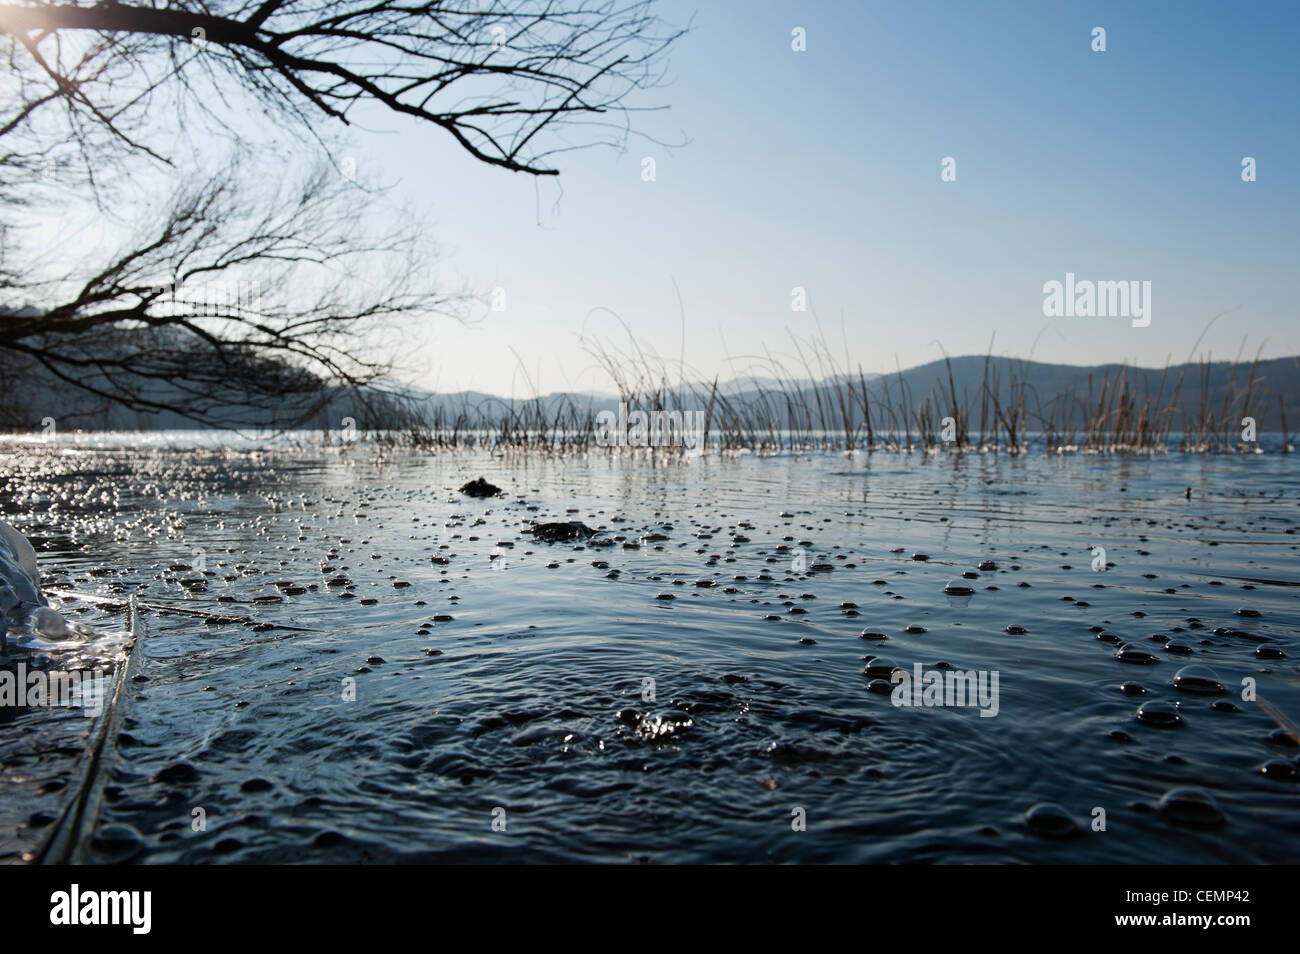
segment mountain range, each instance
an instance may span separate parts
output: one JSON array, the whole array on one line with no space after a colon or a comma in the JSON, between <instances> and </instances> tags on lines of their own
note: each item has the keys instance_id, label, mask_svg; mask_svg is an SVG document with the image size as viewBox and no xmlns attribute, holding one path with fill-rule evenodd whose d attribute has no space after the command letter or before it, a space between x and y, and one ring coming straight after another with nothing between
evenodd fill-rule
<instances>
[{"instance_id":1,"label":"mountain range","mask_svg":"<svg viewBox=\"0 0 1300 954\"><path fill-rule=\"evenodd\" d=\"M717 400L753 418L758 414L784 428L794 415L805 428L826 418L831 428L840 428L845 410L856 421L862 418L862 393L882 429L887 409L915 408L929 396L944 415L955 401L976 428L983 404L989 415L994 394L1005 409L1022 399L1029 429L1034 431L1037 415L1056 404L1056 418L1067 426L1079 427L1107 396L1113 401L1121 384L1140 406L1149 400L1151 409L1172 406L1172 430L1177 431L1204 406L1223 422L1241 413L1248 390L1251 397L1246 408L1261 431L1276 431L1300 421L1300 356L1270 359L1251 365L1219 362L1153 369L1117 364L1079 366L975 355L939 360L892 374L835 375L822 379L740 378L717 384ZM618 408L622 397L609 393L556 392L527 399L510 399L476 391L438 393L395 383L363 390L326 389L319 409L304 426L336 429L349 416L363 429L421 421L461 421L463 426L492 425L528 406L549 418L571 412L580 417ZM25 384L21 394L0 403L0 426L15 431L37 430L43 417L56 417L59 427L89 430L147 430L190 429L197 425L181 411L141 412L82 400L60 381L39 380ZM631 400L634 409L704 410L714 385L696 382L667 387L656 402L644 394ZM228 424L241 427L274 427L286 424L265 410L232 414Z\"/></svg>"}]
</instances>

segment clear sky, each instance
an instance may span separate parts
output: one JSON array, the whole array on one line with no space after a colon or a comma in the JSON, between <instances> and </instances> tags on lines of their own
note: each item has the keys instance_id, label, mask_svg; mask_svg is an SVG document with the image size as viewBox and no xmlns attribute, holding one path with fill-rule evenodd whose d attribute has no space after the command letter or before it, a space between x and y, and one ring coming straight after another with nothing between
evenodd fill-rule
<instances>
[{"instance_id":1,"label":"clear sky","mask_svg":"<svg viewBox=\"0 0 1300 954\"><path fill-rule=\"evenodd\" d=\"M1183 360L1208 320L1228 308L1199 350L1233 359L1245 335L1249 355L1267 339L1266 356L1300 353L1296 298L1300 261L1300 3L1018 3L716 0L703 5L671 1L660 8L666 20L694 27L672 50L668 84L642 100L671 108L634 117L635 128L677 149L633 136L625 154L602 148L561 156L558 184L477 164L443 133L377 114L355 138L358 169L396 185L395 196L415 204L445 254L446 272L482 291L504 288L506 311L480 309L473 325L433 318L415 335L405 361L407 379L430 388L524 394L513 347L543 390L610 388L578 337L622 339L615 311L646 346L711 378L746 372L763 348L791 357L790 333L806 339L819 325L840 353L869 372L916 365L949 354L996 352L1036 359L1080 364L1127 360L1148 366ZM1069 272L1082 279L1151 281L1151 324L1141 329L1122 319L1045 318L1043 285ZM811 310L792 311L794 287L806 288ZM940 181L943 157L956 159L956 182ZM1242 158L1257 162L1257 182L1242 182ZM1106 52L1093 52L1092 29L1106 29ZM795 27L806 30L806 52L790 48ZM656 181L642 181L645 156L656 160Z\"/></svg>"}]
</instances>

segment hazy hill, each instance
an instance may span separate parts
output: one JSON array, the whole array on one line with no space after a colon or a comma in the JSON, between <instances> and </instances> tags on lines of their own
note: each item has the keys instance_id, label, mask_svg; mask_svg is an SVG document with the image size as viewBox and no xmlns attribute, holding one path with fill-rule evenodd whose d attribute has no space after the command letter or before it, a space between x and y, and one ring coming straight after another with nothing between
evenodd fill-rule
<instances>
[{"instance_id":1,"label":"hazy hill","mask_svg":"<svg viewBox=\"0 0 1300 954\"><path fill-rule=\"evenodd\" d=\"M958 405L964 407L972 431L979 426L982 401L990 418L993 392L1005 408L1022 398L1030 431L1055 403L1057 420L1079 428L1101 399L1104 381L1112 398L1121 379L1139 405L1149 400L1152 408L1173 405L1172 431L1181 429L1180 421L1193 419L1202 401L1222 420L1239 416L1252 369L1227 362L1152 370L1112 364L1087 367L977 356L951 358L951 389L948 364L940 360L892 374L832 378L821 382L739 379L717 386L729 404L784 428L792 410L804 427L818 425L823 418L831 429L841 428L840 385L851 379L857 404L849 408L851 418L862 419L861 392L865 385L876 427L887 427L889 408L897 415L903 407L914 409L931 394L946 415L954 391ZM495 424L533 403L472 391L438 394L401 385L359 393L335 388L322 393L320 408L304 425L337 429L350 416L359 428L398 427L421 421L459 422L464 427ZM36 430L43 418L54 417L60 428L131 430L190 428L196 425L181 412L144 413L106 405L46 376L17 387L0 385L0 425L11 430ZM1259 362L1255 370L1249 410L1263 432L1281 428L1280 400L1288 415L1288 430L1300 426L1300 356ZM536 406L549 419L566 412L583 416L617 408L621 398L608 394L558 392L536 398ZM667 409L704 410L712 385L695 383L663 398ZM231 415L230 424L245 427L271 427L288 423L266 410Z\"/></svg>"}]
</instances>

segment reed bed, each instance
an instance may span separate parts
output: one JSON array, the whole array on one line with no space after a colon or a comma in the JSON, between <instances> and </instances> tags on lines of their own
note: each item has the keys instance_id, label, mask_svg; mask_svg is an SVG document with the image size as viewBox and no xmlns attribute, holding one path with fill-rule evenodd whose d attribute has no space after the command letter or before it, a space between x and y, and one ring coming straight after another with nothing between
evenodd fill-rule
<instances>
[{"instance_id":1,"label":"reed bed","mask_svg":"<svg viewBox=\"0 0 1300 954\"><path fill-rule=\"evenodd\" d=\"M720 389L717 380L694 383L633 341L623 348L593 345L590 352L609 379L620 403L648 414L688 410L704 413L703 447L603 447L597 440L597 413L610 403L572 395L488 400L451 409L425 410L419 400L395 393L369 398L356 426L373 442L434 450L477 449L511 452L644 454L670 457L701 450L713 453L888 452L1024 454L1033 451L1058 454L1258 453L1260 444L1243 439L1242 418L1263 419L1267 411L1276 410L1280 440L1271 442L1282 454L1291 451L1285 396L1273 393L1258 373L1260 358L1216 365L1207 358L1163 369L1153 388L1150 374L1123 364L1099 377L1089 374L1058 393L1043 396L1030 384L1030 360L994 360L990 346L977 387L958 390L951 360L945 353L941 371L923 394L902 372L870 377L861 369L840 366L823 339L794 342L796 369L767 351L749 376ZM1212 371L1226 369L1222 400L1210 402ZM1191 381L1200 399L1190 408L1183 399Z\"/></svg>"}]
</instances>

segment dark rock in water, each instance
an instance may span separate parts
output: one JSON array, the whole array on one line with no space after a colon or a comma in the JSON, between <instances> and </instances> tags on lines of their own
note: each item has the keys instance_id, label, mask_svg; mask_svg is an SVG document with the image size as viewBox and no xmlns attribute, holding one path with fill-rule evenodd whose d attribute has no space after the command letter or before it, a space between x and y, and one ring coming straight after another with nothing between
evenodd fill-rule
<instances>
[{"instance_id":1,"label":"dark rock in water","mask_svg":"<svg viewBox=\"0 0 1300 954\"><path fill-rule=\"evenodd\" d=\"M890 679L893 673L901 668L896 664L881 657L876 657L865 667L863 674L871 679L886 680Z\"/></svg>"},{"instance_id":2,"label":"dark rock in water","mask_svg":"<svg viewBox=\"0 0 1300 954\"><path fill-rule=\"evenodd\" d=\"M1227 690L1215 672L1207 666L1195 665L1190 665L1182 668L1173 677L1172 684L1175 688L1196 694L1207 695L1223 695Z\"/></svg>"},{"instance_id":3,"label":"dark rock in water","mask_svg":"<svg viewBox=\"0 0 1300 954\"><path fill-rule=\"evenodd\" d=\"M1024 626L1012 624L1005 627L1005 632L1010 635L1023 635L1027 633L1027 630Z\"/></svg>"},{"instance_id":4,"label":"dark rock in water","mask_svg":"<svg viewBox=\"0 0 1300 954\"><path fill-rule=\"evenodd\" d=\"M156 772L152 780L156 782L173 784L191 782L197 779L198 773L194 767L186 762L178 762Z\"/></svg>"},{"instance_id":5,"label":"dark rock in water","mask_svg":"<svg viewBox=\"0 0 1300 954\"><path fill-rule=\"evenodd\" d=\"M1294 781L1300 778L1300 768L1290 761L1283 759L1270 759L1261 768L1262 774L1273 779L1288 781Z\"/></svg>"},{"instance_id":6,"label":"dark rock in water","mask_svg":"<svg viewBox=\"0 0 1300 954\"><path fill-rule=\"evenodd\" d=\"M596 531L577 521L536 524L523 532L529 533L542 542L563 542L578 539L586 540L595 535Z\"/></svg>"},{"instance_id":7,"label":"dark rock in water","mask_svg":"<svg viewBox=\"0 0 1300 954\"><path fill-rule=\"evenodd\" d=\"M974 589L967 585L949 581L944 588L944 593L951 596L968 596L973 595Z\"/></svg>"},{"instance_id":8,"label":"dark rock in water","mask_svg":"<svg viewBox=\"0 0 1300 954\"><path fill-rule=\"evenodd\" d=\"M1118 688L1127 695L1143 695L1147 693L1146 688L1139 683L1129 681L1124 683Z\"/></svg>"},{"instance_id":9,"label":"dark rock in water","mask_svg":"<svg viewBox=\"0 0 1300 954\"><path fill-rule=\"evenodd\" d=\"M1210 826L1224 824L1226 818L1212 796L1204 790L1193 788L1179 788L1166 793L1161 799L1158 806L1160 812L1171 820L1185 824Z\"/></svg>"},{"instance_id":10,"label":"dark rock in water","mask_svg":"<svg viewBox=\"0 0 1300 954\"><path fill-rule=\"evenodd\" d=\"M1141 665L1149 665L1158 662L1157 657L1131 644L1125 644L1115 654L1115 658L1127 663Z\"/></svg>"},{"instance_id":11,"label":"dark rock in water","mask_svg":"<svg viewBox=\"0 0 1300 954\"><path fill-rule=\"evenodd\" d=\"M144 851L146 846L143 836L134 827L124 824L110 824L101 827L95 831L90 842L93 850L108 859L118 862L129 861Z\"/></svg>"},{"instance_id":12,"label":"dark rock in water","mask_svg":"<svg viewBox=\"0 0 1300 954\"><path fill-rule=\"evenodd\" d=\"M1270 744L1285 747L1292 748L1300 746L1300 742L1285 729L1279 727L1271 731L1264 741Z\"/></svg>"},{"instance_id":13,"label":"dark rock in water","mask_svg":"<svg viewBox=\"0 0 1300 954\"><path fill-rule=\"evenodd\" d=\"M1239 712L1240 708L1235 704L1226 700L1218 700L1212 703L1212 708L1217 711L1226 712Z\"/></svg>"},{"instance_id":14,"label":"dark rock in water","mask_svg":"<svg viewBox=\"0 0 1300 954\"><path fill-rule=\"evenodd\" d=\"M458 489L461 493L474 498L485 498L502 494L502 489L480 477L463 485Z\"/></svg>"},{"instance_id":15,"label":"dark rock in water","mask_svg":"<svg viewBox=\"0 0 1300 954\"><path fill-rule=\"evenodd\" d=\"M1064 808L1054 803L1040 803L1030 808L1026 813L1025 820L1030 831L1036 834L1051 837L1066 837L1079 833L1079 827Z\"/></svg>"},{"instance_id":16,"label":"dark rock in water","mask_svg":"<svg viewBox=\"0 0 1300 954\"><path fill-rule=\"evenodd\" d=\"M872 679L867 686L868 691L878 694L887 695L891 695L895 688L892 683L883 679Z\"/></svg>"},{"instance_id":17,"label":"dark rock in water","mask_svg":"<svg viewBox=\"0 0 1300 954\"><path fill-rule=\"evenodd\" d=\"M241 791L248 793L255 793L268 791L273 787L272 783L264 778L254 777L243 782L240 787Z\"/></svg>"},{"instance_id":18,"label":"dark rock in water","mask_svg":"<svg viewBox=\"0 0 1300 954\"><path fill-rule=\"evenodd\" d=\"M1275 647L1260 645L1256 651L1256 657L1262 659L1278 659L1283 658L1287 655L1283 651Z\"/></svg>"},{"instance_id":19,"label":"dark rock in water","mask_svg":"<svg viewBox=\"0 0 1300 954\"><path fill-rule=\"evenodd\" d=\"M824 750L812 745L779 740L770 743L764 751L765 756L778 764L792 766L801 764L821 762L830 757L829 753Z\"/></svg>"},{"instance_id":20,"label":"dark rock in water","mask_svg":"<svg viewBox=\"0 0 1300 954\"><path fill-rule=\"evenodd\" d=\"M1184 721L1182 717L1173 706L1166 702L1158 700L1153 700L1142 705L1137 711L1137 719L1145 724L1165 728L1171 728L1183 725Z\"/></svg>"},{"instance_id":21,"label":"dark rock in water","mask_svg":"<svg viewBox=\"0 0 1300 954\"><path fill-rule=\"evenodd\" d=\"M1231 636L1245 639L1255 642L1268 642L1268 637L1261 634L1257 634L1227 627L1217 627L1212 631L1214 635L1225 636Z\"/></svg>"}]
</instances>

